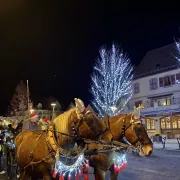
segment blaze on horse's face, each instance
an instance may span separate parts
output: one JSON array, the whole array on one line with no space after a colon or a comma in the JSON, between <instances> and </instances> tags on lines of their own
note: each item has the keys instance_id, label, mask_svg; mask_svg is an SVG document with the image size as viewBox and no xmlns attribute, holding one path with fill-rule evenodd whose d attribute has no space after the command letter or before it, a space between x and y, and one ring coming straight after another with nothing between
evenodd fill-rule
<instances>
[{"instance_id":1,"label":"blaze on horse's face","mask_svg":"<svg viewBox=\"0 0 180 180\"><path fill-rule=\"evenodd\" d=\"M139 121L134 123L133 123L130 128L129 127L126 131L126 135L125 135L127 139L130 143L136 147L139 147L141 157L142 156L149 156L151 155L153 150L153 146L152 142L147 133L145 126Z\"/></svg>"},{"instance_id":2,"label":"blaze on horse's face","mask_svg":"<svg viewBox=\"0 0 180 180\"><path fill-rule=\"evenodd\" d=\"M104 121L98 117L95 113L88 111L84 116L84 117L86 120L87 125L90 127L90 131L92 131L92 133L96 138L97 139L105 141L107 143L111 143L113 141L113 137L109 129L106 125Z\"/></svg>"}]
</instances>

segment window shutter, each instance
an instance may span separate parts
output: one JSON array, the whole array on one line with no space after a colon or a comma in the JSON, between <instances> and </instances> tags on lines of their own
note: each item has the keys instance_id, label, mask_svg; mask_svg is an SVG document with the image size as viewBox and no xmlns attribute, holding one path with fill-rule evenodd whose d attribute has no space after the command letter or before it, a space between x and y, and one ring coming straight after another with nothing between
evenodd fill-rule
<instances>
[{"instance_id":1,"label":"window shutter","mask_svg":"<svg viewBox=\"0 0 180 180\"><path fill-rule=\"evenodd\" d=\"M153 88L153 83L152 79L149 80L149 85L151 91Z\"/></svg>"},{"instance_id":2,"label":"window shutter","mask_svg":"<svg viewBox=\"0 0 180 180\"><path fill-rule=\"evenodd\" d=\"M139 83L135 83L134 86L134 92L135 94L139 93Z\"/></svg>"},{"instance_id":3,"label":"window shutter","mask_svg":"<svg viewBox=\"0 0 180 180\"><path fill-rule=\"evenodd\" d=\"M172 84L175 84L175 75L171 75L171 78Z\"/></svg>"},{"instance_id":4,"label":"window shutter","mask_svg":"<svg viewBox=\"0 0 180 180\"><path fill-rule=\"evenodd\" d=\"M180 73L179 73L177 74L176 75L176 80L180 80Z\"/></svg>"},{"instance_id":5,"label":"window shutter","mask_svg":"<svg viewBox=\"0 0 180 180\"><path fill-rule=\"evenodd\" d=\"M159 78L159 83L160 87L163 87L163 78Z\"/></svg>"},{"instance_id":6,"label":"window shutter","mask_svg":"<svg viewBox=\"0 0 180 180\"><path fill-rule=\"evenodd\" d=\"M154 78L153 81L153 89L157 89L157 78Z\"/></svg>"}]
</instances>

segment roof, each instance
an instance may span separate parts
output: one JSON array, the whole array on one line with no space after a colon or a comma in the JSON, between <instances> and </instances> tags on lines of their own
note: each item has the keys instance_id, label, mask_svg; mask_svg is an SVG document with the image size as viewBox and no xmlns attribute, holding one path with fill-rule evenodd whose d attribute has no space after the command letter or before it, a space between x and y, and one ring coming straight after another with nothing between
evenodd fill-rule
<instances>
[{"instance_id":1,"label":"roof","mask_svg":"<svg viewBox=\"0 0 180 180\"><path fill-rule=\"evenodd\" d=\"M163 72L174 69L178 68L178 60L175 58L178 57L178 52L176 47L176 43L174 43L148 52L139 65L136 69L135 71L135 75L134 79L135 79L151 75Z\"/></svg>"}]
</instances>

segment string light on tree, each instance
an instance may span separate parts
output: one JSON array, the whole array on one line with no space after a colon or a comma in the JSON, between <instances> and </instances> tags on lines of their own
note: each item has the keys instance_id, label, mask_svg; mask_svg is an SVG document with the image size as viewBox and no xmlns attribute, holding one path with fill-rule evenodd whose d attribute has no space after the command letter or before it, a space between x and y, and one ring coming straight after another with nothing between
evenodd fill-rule
<instances>
[{"instance_id":1,"label":"string light on tree","mask_svg":"<svg viewBox=\"0 0 180 180\"><path fill-rule=\"evenodd\" d=\"M180 63L180 40L176 41L175 41L177 52L177 56L174 57L178 60L178 63ZM176 83L180 84L180 80L177 80L176 78Z\"/></svg>"},{"instance_id":2,"label":"string light on tree","mask_svg":"<svg viewBox=\"0 0 180 180\"><path fill-rule=\"evenodd\" d=\"M94 67L94 71L91 77L92 81L91 90L92 96L93 94L93 99L92 103L99 113L100 117L104 115L104 113L108 114L109 116L113 116L119 114L123 109L131 97L132 95L132 90L131 85L133 77L133 67L131 64L130 60L125 53L123 55L123 51L113 44L112 49L108 50L107 50L103 47L100 51L100 57L97 61Z\"/></svg>"},{"instance_id":3,"label":"string light on tree","mask_svg":"<svg viewBox=\"0 0 180 180\"><path fill-rule=\"evenodd\" d=\"M175 40L176 45L176 49L177 49L178 56L175 56L175 57L178 61L180 64L180 40L176 41Z\"/></svg>"}]
</instances>

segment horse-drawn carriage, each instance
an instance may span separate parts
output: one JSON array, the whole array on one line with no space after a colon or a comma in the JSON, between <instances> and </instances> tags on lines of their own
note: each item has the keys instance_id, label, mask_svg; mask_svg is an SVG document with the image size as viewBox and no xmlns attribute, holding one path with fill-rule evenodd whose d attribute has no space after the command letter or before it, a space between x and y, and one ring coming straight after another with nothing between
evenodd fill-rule
<instances>
[{"instance_id":1,"label":"horse-drawn carriage","mask_svg":"<svg viewBox=\"0 0 180 180\"><path fill-rule=\"evenodd\" d=\"M139 121L133 122L132 115L121 115L108 119L108 125L94 113L88 110L80 103L76 101L76 107L71 109L55 118L47 130L39 132L25 131L20 133L15 140L17 164L19 168L20 178L22 180L43 178L43 180L51 180L52 173L55 179L57 172L61 176L58 178L64 180L64 176L69 180L72 174L75 174L77 180L79 175L87 164L85 157L89 160L91 166L95 168L95 175L98 180L105 180L105 171L110 170L112 175L111 179L116 179L118 174L126 165L125 152L127 148L132 146L127 144L121 143L121 139L125 136L128 141L134 146L139 147L144 155L150 155L152 151L152 144L147 135L147 132ZM14 155L9 148L7 155L9 159L8 167L12 168L14 157ZM53 174L52 168L54 166L54 172ZM118 159L116 156L118 152Z\"/></svg>"}]
</instances>

